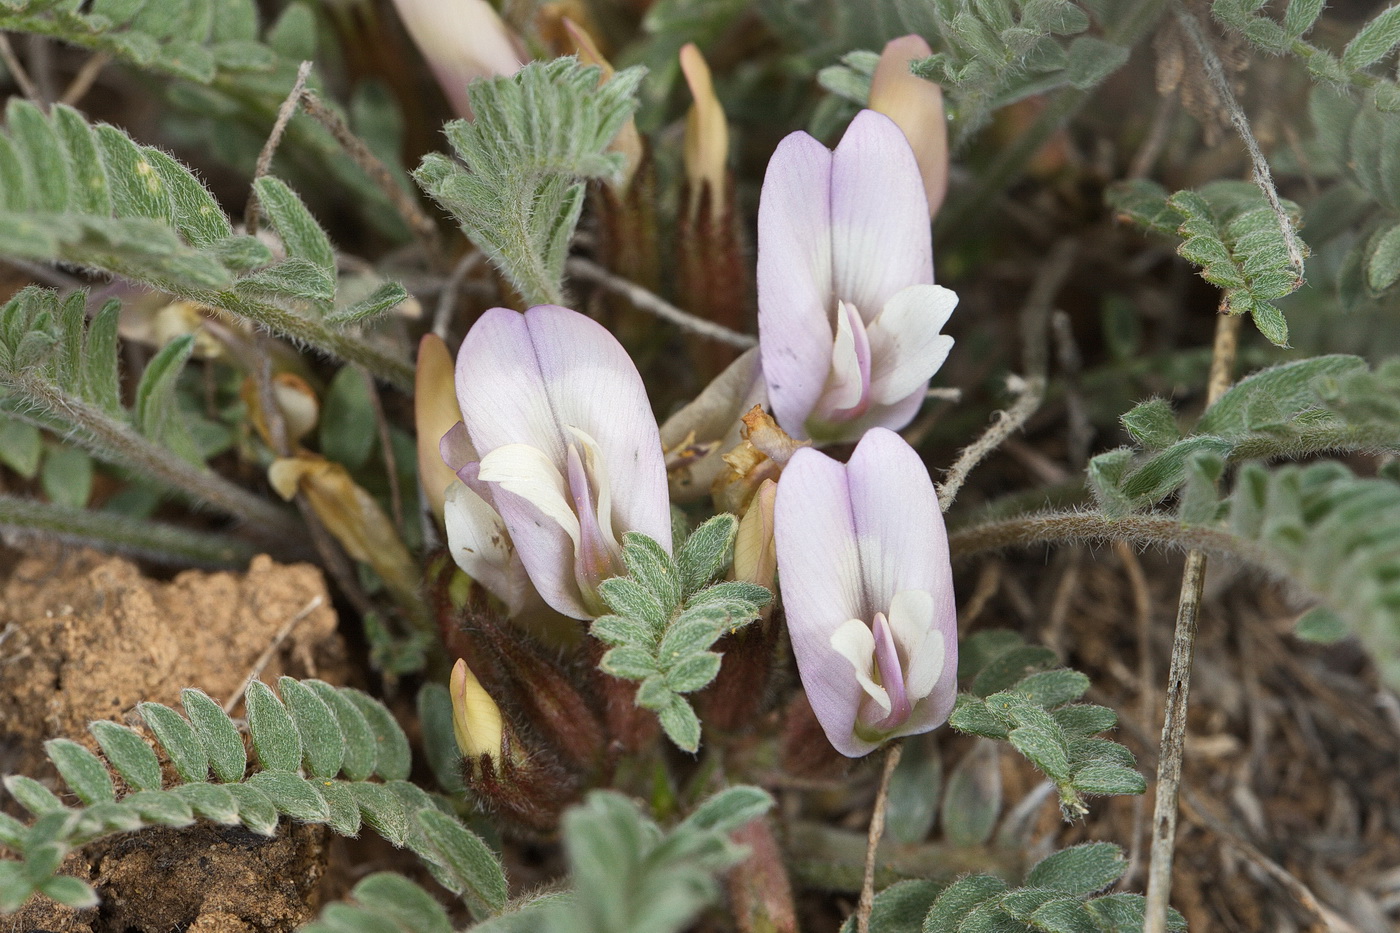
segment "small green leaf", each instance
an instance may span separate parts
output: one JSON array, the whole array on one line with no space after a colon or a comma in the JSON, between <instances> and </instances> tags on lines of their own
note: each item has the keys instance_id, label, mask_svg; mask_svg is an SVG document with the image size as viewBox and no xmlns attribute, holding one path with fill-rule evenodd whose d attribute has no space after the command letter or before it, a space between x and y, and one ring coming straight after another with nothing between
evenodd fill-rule
<instances>
[{"instance_id":1,"label":"small green leaf","mask_svg":"<svg viewBox=\"0 0 1400 933\"><path fill-rule=\"evenodd\" d=\"M225 786L201 782L182 785L172 788L171 792L185 801L198 816L226 825L236 825L239 821L239 813L238 802Z\"/></svg>"},{"instance_id":2,"label":"small green leaf","mask_svg":"<svg viewBox=\"0 0 1400 933\"><path fill-rule=\"evenodd\" d=\"M263 792L279 812L298 820L310 822L326 822L330 817L329 805L313 783L296 774L285 771L263 771L251 775L245 784Z\"/></svg>"},{"instance_id":3,"label":"small green leaf","mask_svg":"<svg viewBox=\"0 0 1400 933\"><path fill-rule=\"evenodd\" d=\"M1047 709L1058 707L1079 699L1090 687L1089 678L1080 672L1068 669L1059 669L1039 672L1030 675L1015 684L1012 690L1027 697L1034 703Z\"/></svg>"},{"instance_id":4,"label":"small green leaf","mask_svg":"<svg viewBox=\"0 0 1400 933\"><path fill-rule=\"evenodd\" d=\"M896 882L875 895L869 920L870 929L879 933L922 933L924 919L943 888L938 883L924 880L904 880ZM841 933L856 933L856 918L852 915L841 928Z\"/></svg>"},{"instance_id":5,"label":"small green leaf","mask_svg":"<svg viewBox=\"0 0 1400 933\"><path fill-rule=\"evenodd\" d=\"M80 448L63 445L51 446L44 459L40 477L42 487L46 496L55 504L77 509L85 508L91 495L93 476L93 464L91 456Z\"/></svg>"},{"instance_id":6,"label":"small green leaf","mask_svg":"<svg viewBox=\"0 0 1400 933\"><path fill-rule=\"evenodd\" d=\"M313 690L325 701L336 717L345 741L341 770L350 781L363 781L374 773L379 752L377 739L368 721L355 703L337 688L323 681L311 679L302 682Z\"/></svg>"},{"instance_id":7,"label":"small green leaf","mask_svg":"<svg viewBox=\"0 0 1400 933\"><path fill-rule=\"evenodd\" d=\"M730 833L761 817L773 807L775 801L768 792L756 787L747 785L738 785L718 792L701 803L679 826L690 829L707 830Z\"/></svg>"},{"instance_id":8,"label":"small green leaf","mask_svg":"<svg viewBox=\"0 0 1400 933\"><path fill-rule=\"evenodd\" d=\"M173 709L156 703L146 702L138 706L139 712L169 758L181 780L187 782L201 782L207 778L209 770L209 758L199 736L191 725Z\"/></svg>"},{"instance_id":9,"label":"small green leaf","mask_svg":"<svg viewBox=\"0 0 1400 933\"><path fill-rule=\"evenodd\" d=\"M610 608L620 616L643 623L655 634L664 631L670 615L655 594L633 578L612 578L601 583L598 589L599 594Z\"/></svg>"},{"instance_id":10,"label":"small green leaf","mask_svg":"<svg viewBox=\"0 0 1400 933\"><path fill-rule=\"evenodd\" d=\"M95 890L87 883L75 877L60 875L49 879L39 886L38 891L58 903L75 910L84 910L97 906L99 899Z\"/></svg>"},{"instance_id":11,"label":"small green leaf","mask_svg":"<svg viewBox=\"0 0 1400 933\"><path fill-rule=\"evenodd\" d=\"M375 738L377 750L375 770L386 781L407 779L411 769L411 754L407 738L402 729L387 708L366 694L352 688L342 688L342 693L350 699L365 718Z\"/></svg>"},{"instance_id":12,"label":"small green leaf","mask_svg":"<svg viewBox=\"0 0 1400 933\"><path fill-rule=\"evenodd\" d=\"M1008 650L994 659L977 675L971 687L972 694L984 698L1013 686L1028 675L1055 665L1059 661L1054 652L1044 646L1025 645Z\"/></svg>"},{"instance_id":13,"label":"small green leaf","mask_svg":"<svg viewBox=\"0 0 1400 933\"><path fill-rule=\"evenodd\" d=\"M1129 933L1142 930L1145 919L1145 900L1141 895L1118 893L1107 895L1087 901L1085 905L1101 931L1112 933ZM1177 910L1168 908L1167 929L1176 933L1184 933L1187 928L1185 920Z\"/></svg>"},{"instance_id":14,"label":"small green leaf","mask_svg":"<svg viewBox=\"0 0 1400 933\"><path fill-rule=\"evenodd\" d=\"M610 650L602 657L600 665L601 669L616 677L631 680L642 680L658 673L655 657L650 651L629 646L621 646Z\"/></svg>"},{"instance_id":15,"label":"small green leaf","mask_svg":"<svg viewBox=\"0 0 1400 933\"><path fill-rule=\"evenodd\" d=\"M1252 318L1256 327L1264 337L1276 346L1283 348L1288 348L1288 329L1286 321L1282 313L1271 303L1264 301L1253 302L1250 309Z\"/></svg>"},{"instance_id":16,"label":"small green leaf","mask_svg":"<svg viewBox=\"0 0 1400 933\"><path fill-rule=\"evenodd\" d=\"M311 688L291 678L283 676L278 680L278 691L294 721L301 739L306 770L311 777L333 778L341 769L345 741L336 717L324 700Z\"/></svg>"},{"instance_id":17,"label":"small green leaf","mask_svg":"<svg viewBox=\"0 0 1400 933\"><path fill-rule=\"evenodd\" d=\"M424 750L430 767L440 786L453 795L465 794L465 787L461 772L462 755L456 744L453 723L452 704L450 694L446 686L437 682L428 682L420 688L417 699L418 716L421 724Z\"/></svg>"},{"instance_id":18,"label":"small green leaf","mask_svg":"<svg viewBox=\"0 0 1400 933\"><path fill-rule=\"evenodd\" d=\"M425 808L417 811L415 818L431 849L447 872L458 891L481 903L492 913L500 911L505 904L507 896L507 884L505 874L498 858L482 840L455 819L433 808Z\"/></svg>"},{"instance_id":19,"label":"small green leaf","mask_svg":"<svg viewBox=\"0 0 1400 933\"><path fill-rule=\"evenodd\" d=\"M683 594L683 587L679 569L671 557L658 542L645 535L635 532L629 532L624 535L623 559L631 578L655 599L660 607L663 619L668 619L680 606Z\"/></svg>"},{"instance_id":20,"label":"small green leaf","mask_svg":"<svg viewBox=\"0 0 1400 933\"><path fill-rule=\"evenodd\" d=\"M1141 403L1123 415L1120 419L1125 428L1139 445L1150 450L1158 450L1169 446L1179 440L1181 435L1170 403L1163 399L1154 399L1148 402Z\"/></svg>"},{"instance_id":21,"label":"small green leaf","mask_svg":"<svg viewBox=\"0 0 1400 933\"><path fill-rule=\"evenodd\" d=\"M379 285L367 296L351 304L338 308L326 315L326 323L333 327L344 327L368 322L392 310L411 297L401 284L394 282L384 282Z\"/></svg>"},{"instance_id":22,"label":"small green leaf","mask_svg":"<svg viewBox=\"0 0 1400 933\"><path fill-rule=\"evenodd\" d=\"M626 644L641 645L649 644L654 641L652 625L640 622L634 618L617 615L607 615L595 619L590 627L590 634L607 645L617 646Z\"/></svg>"},{"instance_id":23,"label":"small green leaf","mask_svg":"<svg viewBox=\"0 0 1400 933\"><path fill-rule=\"evenodd\" d=\"M1142 775L1129 768L1117 765L1105 764L1091 764L1077 771L1073 777L1073 787L1082 793L1101 795L1133 795L1146 793L1146 782Z\"/></svg>"},{"instance_id":24,"label":"small green leaf","mask_svg":"<svg viewBox=\"0 0 1400 933\"><path fill-rule=\"evenodd\" d=\"M923 922L922 933L947 933L961 929L960 925L974 909L1006 892L1007 884L994 876L982 874L964 877L949 885L938 897Z\"/></svg>"},{"instance_id":25,"label":"small green leaf","mask_svg":"<svg viewBox=\"0 0 1400 933\"><path fill-rule=\"evenodd\" d=\"M5 846L17 852L21 849L27 833L27 827L17 819L7 813L0 811L0 846Z\"/></svg>"},{"instance_id":26,"label":"small green leaf","mask_svg":"<svg viewBox=\"0 0 1400 933\"><path fill-rule=\"evenodd\" d=\"M64 810L65 808L61 800L46 787L34 779L18 775L8 775L3 780L4 786L20 805L36 817Z\"/></svg>"},{"instance_id":27,"label":"small green leaf","mask_svg":"<svg viewBox=\"0 0 1400 933\"><path fill-rule=\"evenodd\" d=\"M137 388L133 409L137 426L149 438L171 449L187 462L201 463L202 459L179 409L176 396L179 376L194 349L195 337L189 333L174 339L154 356L143 372Z\"/></svg>"},{"instance_id":28,"label":"small green leaf","mask_svg":"<svg viewBox=\"0 0 1400 933\"><path fill-rule=\"evenodd\" d=\"M352 889L351 895L359 903L394 921L400 929L417 933L451 933L453 928L445 909L425 891L401 875L389 871L367 876Z\"/></svg>"},{"instance_id":29,"label":"small green leaf","mask_svg":"<svg viewBox=\"0 0 1400 933\"><path fill-rule=\"evenodd\" d=\"M2 419L0 423L0 462L26 479L33 479L38 473L42 448L42 440L38 428L30 424L16 420Z\"/></svg>"},{"instance_id":30,"label":"small green leaf","mask_svg":"<svg viewBox=\"0 0 1400 933\"><path fill-rule=\"evenodd\" d=\"M671 740L681 749L692 753L698 750L701 734L701 724L692 707L683 697L673 694L667 706L658 712L658 717L663 729Z\"/></svg>"},{"instance_id":31,"label":"small green leaf","mask_svg":"<svg viewBox=\"0 0 1400 933\"><path fill-rule=\"evenodd\" d=\"M112 766L133 789L140 791L159 791L162 785L162 774L158 758L150 746L134 731L111 721L95 721L89 724L89 729Z\"/></svg>"},{"instance_id":32,"label":"small green leaf","mask_svg":"<svg viewBox=\"0 0 1400 933\"><path fill-rule=\"evenodd\" d=\"M891 777L888 791L887 822L891 836L898 842L911 845L921 842L928 836L936 819L943 781L942 760L937 743L928 735L905 738L902 756Z\"/></svg>"},{"instance_id":33,"label":"small green leaf","mask_svg":"<svg viewBox=\"0 0 1400 933\"><path fill-rule=\"evenodd\" d=\"M1368 67L1388 55L1400 41L1400 7L1392 6L1376 16L1361 29L1346 46L1342 56L1342 64L1353 71Z\"/></svg>"},{"instance_id":34,"label":"small green leaf","mask_svg":"<svg viewBox=\"0 0 1400 933\"><path fill-rule=\"evenodd\" d=\"M1370 240L1366 262L1367 283L1373 292L1380 293L1386 291L1400 279L1400 222L1380 231Z\"/></svg>"},{"instance_id":35,"label":"small green leaf","mask_svg":"<svg viewBox=\"0 0 1400 933\"><path fill-rule=\"evenodd\" d=\"M115 800L114 787L106 765L94 754L79 744L67 739L53 739L44 743L45 751L69 787L84 804L91 805Z\"/></svg>"},{"instance_id":36,"label":"small green leaf","mask_svg":"<svg viewBox=\"0 0 1400 933\"><path fill-rule=\"evenodd\" d=\"M364 782L346 784L359 808L363 820L378 834L395 846L403 846L409 833L409 822L402 803L395 793L383 785Z\"/></svg>"},{"instance_id":37,"label":"small green leaf","mask_svg":"<svg viewBox=\"0 0 1400 933\"><path fill-rule=\"evenodd\" d=\"M708 651L684 658L669 668L664 675L665 682L668 688L677 693L687 693L699 690L711 683L719 673L722 659L718 653Z\"/></svg>"},{"instance_id":38,"label":"small green leaf","mask_svg":"<svg viewBox=\"0 0 1400 933\"><path fill-rule=\"evenodd\" d=\"M324 231L299 198L284 182L272 176L263 176L255 181L254 186L260 205L283 241L288 258L303 259L332 273L335 268L334 250Z\"/></svg>"},{"instance_id":39,"label":"small green leaf","mask_svg":"<svg viewBox=\"0 0 1400 933\"><path fill-rule=\"evenodd\" d=\"M340 781L318 780L315 788L327 802L329 811L327 822L333 831L342 836L351 837L357 836L361 825L361 812L354 795L346 783Z\"/></svg>"},{"instance_id":40,"label":"small green leaf","mask_svg":"<svg viewBox=\"0 0 1400 933\"><path fill-rule=\"evenodd\" d=\"M249 729L254 749L263 768L270 771L294 772L300 767L303 754L299 733L290 715L269 686L255 679L249 685L245 695Z\"/></svg>"},{"instance_id":41,"label":"small green leaf","mask_svg":"<svg viewBox=\"0 0 1400 933\"><path fill-rule=\"evenodd\" d=\"M1114 728L1117 724L1117 713L1111 709L1102 706L1083 704L1075 704L1052 711L1051 715L1068 736L1088 736Z\"/></svg>"},{"instance_id":42,"label":"small green leaf","mask_svg":"<svg viewBox=\"0 0 1400 933\"><path fill-rule=\"evenodd\" d=\"M368 383L361 371L353 366L344 366L336 373L327 391L320 418L319 439L322 453L329 459L342 464L352 471L360 470L368 460L377 440L375 412Z\"/></svg>"},{"instance_id":43,"label":"small green leaf","mask_svg":"<svg viewBox=\"0 0 1400 933\"><path fill-rule=\"evenodd\" d=\"M173 224L173 212L167 188L155 167L149 162L144 153L125 133L115 127L104 124L94 128L107 172L107 178L113 211L118 218L141 217L156 220L168 225Z\"/></svg>"},{"instance_id":44,"label":"small green leaf","mask_svg":"<svg viewBox=\"0 0 1400 933\"><path fill-rule=\"evenodd\" d=\"M685 542L676 557L676 563L680 571L684 594L688 597L699 591L723 571L729 560L738 528L738 519L730 513L721 513L708 520L695 530Z\"/></svg>"},{"instance_id":45,"label":"small green leaf","mask_svg":"<svg viewBox=\"0 0 1400 933\"><path fill-rule=\"evenodd\" d=\"M242 780L247 765L246 752L243 740L237 728L229 717L216 702L201 691L190 687L181 691L182 704L208 755L215 774L223 782L234 783Z\"/></svg>"},{"instance_id":46,"label":"small green leaf","mask_svg":"<svg viewBox=\"0 0 1400 933\"><path fill-rule=\"evenodd\" d=\"M940 821L945 837L955 846L973 846L982 844L990 838L1001 811L1002 797L998 747L995 742L983 739L978 741L953 769L949 776L942 804Z\"/></svg>"},{"instance_id":47,"label":"small green leaf","mask_svg":"<svg viewBox=\"0 0 1400 933\"><path fill-rule=\"evenodd\" d=\"M143 790L123 798L122 805L136 810L145 822L172 827L182 827L193 823L195 818L192 807L180 796L172 791Z\"/></svg>"},{"instance_id":48,"label":"small green leaf","mask_svg":"<svg viewBox=\"0 0 1400 933\"><path fill-rule=\"evenodd\" d=\"M1036 864L1027 875L1025 883L1028 887L1049 888L1069 894L1086 896L1103 889L1116 882L1128 866L1118 846L1110 843L1088 843L1070 847L1051 854Z\"/></svg>"},{"instance_id":49,"label":"small green leaf","mask_svg":"<svg viewBox=\"0 0 1400 933\"><path fill-rule=\"evenodd\" d=\"M262 791L255 787L245 783L231 783L222 786L231 794L237 803L239 819L246 828L255 833L266 836L275 835L278 823L278 813L271 799Z\"/></svg>"},{"instance_id":50,"label":"small green leaf","mask_svg":"<svg viewBox=\"0 0 1400 933\"><path fill-rule=\"evenodd\" d=\"M207 247L234 234L228 218L211 194L183 165L162 151L149 147L142 147L143 155L159 175L171 197L175 225L186 241L198 247Z\"/></svg>"},{"instance_id":51,"label":"small green leaf","mask_svg":"<svg viewBox=\"0 0 1400 933\"><path fill-rule=\"evenodd\" d=\"M1295 625L1295 634L1300 640L1323 644L1331 644L1346 638L1350 632L1344 619L1326 606L1317 606L1303 614Z\"/></svg>"}]
</instances>

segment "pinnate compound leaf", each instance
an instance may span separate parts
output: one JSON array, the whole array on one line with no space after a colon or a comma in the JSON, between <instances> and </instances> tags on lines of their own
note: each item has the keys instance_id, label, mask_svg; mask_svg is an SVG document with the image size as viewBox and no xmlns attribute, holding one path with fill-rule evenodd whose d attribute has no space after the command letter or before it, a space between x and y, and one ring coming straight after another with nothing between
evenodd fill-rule
<instances>
[{"instance_id":1,"label":"pinnate compound leaf","mask_svg":"<svg viewBox=\"0 0 1400 933\"><path fill-rule=\"evenodd\" d=\"M158 703L143 702L138 707L139 712L170 760L181 780L187 782L202 782L208 777L210 762L205 747L193 726L174 710Z\"/></svg>"},{"instance_id":2,"label":"pinnate compound leaf","mask_svg":"<svg viewBox=\"0 0 1400 933\"><path fill-rule=\"evenodd\" d=\"M269 686L255 679L248 686L245 696L249 728L253 746L264 770L295 772L301 765L302 747L298 730L290 715Z\"/></svg>"},{"instance_id":3,"label":"pinnate compound leaf","mask_svg":"<svg viewBox=\"0 0 1400 933\"><path fill-rule=\"evenodd\" d=\"M181 691L182 704L209 757L214 772L220 780L226 783L234 783L242 780L247 765L246 750L242 738L232 720L212 698L197 689L187 688Z\"/></svg>"},{"instance_id":4,"label":"pinnate compound leaf","mask_svg":"<svg viewBox=\"0 0 1400 933\"><path fill-rule=\"evenodd\" d=\"M97 741L108 761L129 786L138 791L158 791L162 785L162 776L159 761L148 743L132 730L111 721L94 721L89 726L89 730Z\"/></svg>"},{"instance_id":5,"label":"pinnate compound leaf","mask_svg":"<svg viewBox=\"0 0 1400 933\"><path fill-rule=\"evenodd\" d=\"M477 902L491 912L498 912L506 904L507 884L505 874L498 858L480 838L455 819L434 808L425 808L417 811L415 819L438 863L445 868L457 891Z\"/></svg>"},{"instance_id":6,"label":"pinnate compound leaf","mask_svg":"<svg viewBox=\"0 0 1400 933\"><path fill-rule=\"evenodd\" d=\"M44 742L45 751L70 789L85 804L89 806L115 800L115 791L108 768L97 756L81 745L73 741L59 738Z\"/></svg>"},{"instance_id":7,"label":"pinnate compound leaf","mask_svg":"<svg viewBox=\"0 0 1400 933\"><path fill-rule=\"evenodd\" d=\"M599 68L581 65L571 57L545 62L528 63L513 76L478 80L468 89L474 120L449 122L445 130L460 162L430 154L413 174L422 188L457 220L466 234L504 273L529 304L559 303L563 296L564 262L583 203L583 180L613 177L621 168L621 157L606 150L636 106L636 91L644 70L636 68L619 71L599 87Z\"/></svg>"}]
</instances>

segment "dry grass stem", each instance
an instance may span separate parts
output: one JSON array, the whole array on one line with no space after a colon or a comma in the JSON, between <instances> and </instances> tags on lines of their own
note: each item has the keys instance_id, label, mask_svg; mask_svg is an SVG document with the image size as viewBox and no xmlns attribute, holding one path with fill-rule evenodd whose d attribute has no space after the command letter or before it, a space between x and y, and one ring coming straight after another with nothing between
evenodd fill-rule
<instances>
[{"instance_id":1,"label":"dry grass stem","mask_svg":"<svg viewBox=\"0 0 1400 933\"><path fill-rule=\"evenodd\" d=\"M302 609L288 619L278 631L255 662L239 688L225 702L222 707L225 714L231 714L253 681L258 679L274 655L299 624L324 603L323 597L316 595Z\"/></svg>"},{"instance_id":2,"label":"dry grass stem","mask_svg":"<svg viewBox=\"0 0 1400 933\"><path fill-rule=\"evenodd\" d=\"M902 755L902 744L897 740L887 746L881 777L868 832L863 881L856 916L858 933L870 933L870 916L873 904L877 851L884 831L890 781Z\"/></svg>"},{"instance_id":3,"label":"dry grass stem","mask_svg":"<svg viewBox=\"0 0 1400 933\"><path fill-rule=\"evenodd\" d=\"M600 265L584 258L575 257L568 260L568 270L574 276L602 287L627 299L636 307L695 335L743 349L747 349L757 345L757 338L730 329L686 312L639 285L612 273Z\"/></svg>"}]
</instances>

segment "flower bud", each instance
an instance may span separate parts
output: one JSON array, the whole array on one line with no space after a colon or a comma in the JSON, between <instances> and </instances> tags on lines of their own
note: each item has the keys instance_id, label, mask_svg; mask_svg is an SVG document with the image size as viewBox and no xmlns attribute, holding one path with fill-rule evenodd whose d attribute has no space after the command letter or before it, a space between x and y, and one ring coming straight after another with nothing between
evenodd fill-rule
<instances>
[{"instance_id":1,"label":"flower bud","mask_svg":"<svg viewBox=\"0 0 1400 933\"><path fill-rule=\"evenodd\" d=\"M482 77L511 75L519 70L526 58L514 37L491 5L484 0L394 0L401 20L430 67L457 115L471 120L471 110L466 89L471 80Z\"/></svg>"},{"instance_id":2,"label":"flower bud","mask_svg":"<svg viewBox=\"0 0 1400 933\"><path fill-rule=\"evenodd\" d=\"M616 186L623 191L628 189L644 155L644 144L633 117L629 117L608 147L609 152L621 154L624 160L621 175ZM597 65L602 71L599 84L606 83L615 73L615 68L602 54L590 33L581 25L565 15L562 19L562 25L574 47L574 53L583 65Z\"/></svg>"},{"instance_id":3,"label":"flower bud","mask_svg":"<svg viewBox=\"0 0 1400 933\"><path fill-rule=\"evenodd\" d=\"M722 106L715 94L710 69L695 43L687 43L679 52L680 65L694 102L687 115L684 140L683 157L691 193L690 210L698 209L707 189L710 216L717 219L725 213L727 193L727 163L729 143L727 123Z\"/></svg>"},{"instance_id":4,"label":"flower bud","mask_svg":"<svg viewBox=\"0 0 1400 933\"><path fill-rule=\"evenodd\" d=\"M475 759L484 755L498 759L501 753L503 736L503 723L500 709L462 659L458 659L452 671L449 689L453 708L452 722L458 748L466 758Z\"/></svg>"},{"instance_id":5,"label":"flower bud","mask_svg":"<svg viewBox=\"0 0 1400 933\"><path fill-rule=\"evenodd\" d=\"M455 471L444 462L440 452L441 438L462 419L455 392L454 363L446 344L434 334L426 334L420 342L415 377L414 407L419 475L424 499L440 524L444 520L445 490L458 479Z\"/></svg>"},{"instance_id":6,"label":"flower bud","mask_svg":"<svg viewBox=\"0 0 1400 933\"><path fill-rule=\"evenodd\" d=\"M946 122L940 86L910 73L909 66L912 61L929 57L932 53L927 43L918 35L909 35L889 41L882 52L872 79L869 101L870 108L891 118L904 133L913 151L922 177L931 217L936 215L946 195L949 159Z\"/></svg>"}]
</instances>

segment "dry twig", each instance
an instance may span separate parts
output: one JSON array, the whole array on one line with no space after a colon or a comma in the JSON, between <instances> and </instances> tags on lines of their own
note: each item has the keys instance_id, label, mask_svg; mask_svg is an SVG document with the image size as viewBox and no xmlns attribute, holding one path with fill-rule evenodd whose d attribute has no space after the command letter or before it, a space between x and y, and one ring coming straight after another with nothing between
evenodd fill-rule
<instances>
[{"instance_id":1,"label":"dry twig","mask_svg":"<svg viewBox=\"0 0 1400 933\"><path fill-rule=\"evenodd\" d=\"M888 744L879 785L868 833L863 882L856 915L858 933L869 933L869 923L873 902L877 851L884 831L890 781L893 773L902 755L902 745L898 740Z\"/></svg>"},{"instance_id":2,"label":"dry twig","mask_svg":"<svg viewBox=\"0 0 1400 933\"><path fill-rule=\"evenodd\" d=\"M689 313L675 306L641 286L611 272L596 263L580 257L574 257L567 262L570 273L628 299L635 307L675 325L688 332L742 349L747 349L757 345L757 338L735 331Z\"/></svg>"},{"instance_id":3,"label":"dry twig","mask_svg":"<svg viewBox=\"0 0 1400 933\"><path fill-rule=\"evenodd\" d=\"M1148 870L1144 933L1166 933L1177 820L1177 802L1179 793L1189 691L1197 624L1203 590L1207 559L1203 551L1194 548L1187 555L1174 634L1157 776L1157 784L1152 825L1151 859ZM1237 350L1241 316L1222 314L1218 317L1208 389L1208 405L1217 400L1229 387Z\"/></svg>"},{"instance_id":4,"label":"dry twig","mask_svg":"<svg viewBox=\"0 0 1400 933\"><path fill-rule=\"evenodd\" d=\"M323 604L323 597L317 594L305 606L285 622L256 661L238 690L229 697L222 706L225 713L230 715L253 681L259 678L265 668L282 644L302 621Z\"/></svg>"}]
</instances>

